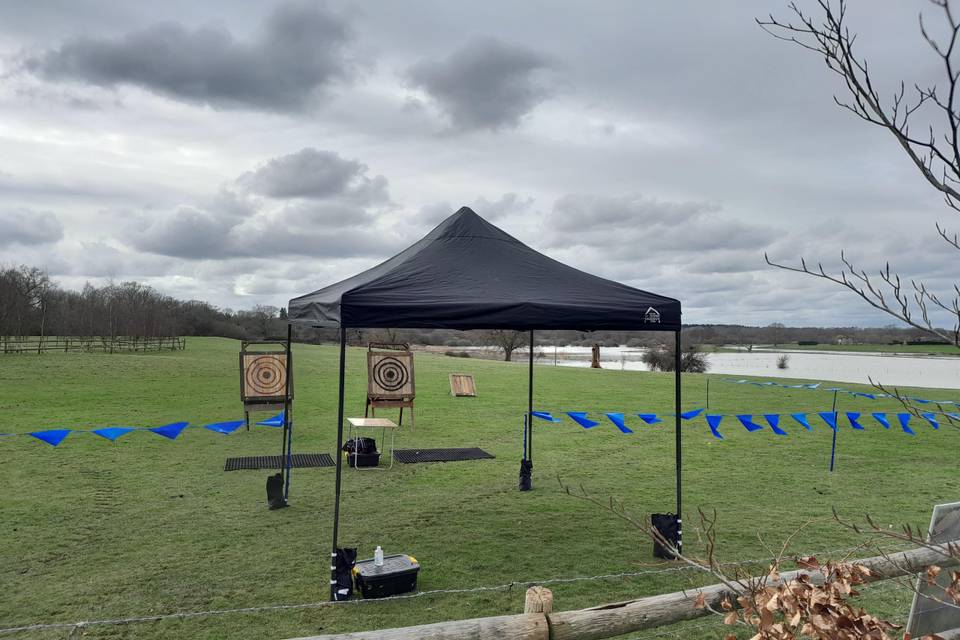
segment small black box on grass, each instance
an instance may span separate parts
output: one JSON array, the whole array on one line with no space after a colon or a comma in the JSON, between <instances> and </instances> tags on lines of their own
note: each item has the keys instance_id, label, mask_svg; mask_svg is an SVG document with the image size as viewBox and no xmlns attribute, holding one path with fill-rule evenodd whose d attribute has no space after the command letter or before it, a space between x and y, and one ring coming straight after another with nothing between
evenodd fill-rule
<instances>
[{"instance_id":1,"label":"small black box on grass","mask_svg":"<svg viewBox=\"0 0 960 640\"><path fill-rule=\"evenodd\" d=\"M375 452L371 453L348 453L348 466L353 468L360 467L375 467L379 465L379 461L381 454L380 452Z\"/></svg>"},{"instance_id":2,"label":"small black box on grass","mask_svg":"<svg viewBox=\"0 0 960 640\"><path fill-rule=\"evenodd\" d=\"M679 529L680 531L680 524L676 515L672 513L665 514L651 514L651 524L661 536L675 548L680 540ZM675 559L675 555L669 551L665 545L661 544L659 540L654 540L654 544L653 553L655 557L666 559Z\"/></svg>"},{"instance_id":3,"label":"small black box on grass","mask_svg":"<svg viewBox=\"0 0 960 640\"><path fill-rule=\"evenodd\" d=\"M404 554L384 556L382 566L376 566L373 559L358 561L353 569L355 585L360 591L364 598L382 598L417 590L417 579L420 566L414 557Z\"/></svg>"}]
</instances>

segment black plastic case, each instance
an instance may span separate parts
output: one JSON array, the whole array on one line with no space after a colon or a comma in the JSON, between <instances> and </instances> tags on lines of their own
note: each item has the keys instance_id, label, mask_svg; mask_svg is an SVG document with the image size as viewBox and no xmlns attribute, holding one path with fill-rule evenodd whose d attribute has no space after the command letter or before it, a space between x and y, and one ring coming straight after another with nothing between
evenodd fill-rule
<instances>
[{"instance_id":1,"label":"black plastic case","mask_svg":"<svg viewBox=\"0 0 960 640\"><path fill-rule=\"evenodd\" d=\"M404 554L384 556L384 562L382 566L375 566L373 559L358 561L353 569L354 579L357 588L365 598L382 598L417 590L417 582L420 565L414 557Z\"/></svg>"}]
</instances>

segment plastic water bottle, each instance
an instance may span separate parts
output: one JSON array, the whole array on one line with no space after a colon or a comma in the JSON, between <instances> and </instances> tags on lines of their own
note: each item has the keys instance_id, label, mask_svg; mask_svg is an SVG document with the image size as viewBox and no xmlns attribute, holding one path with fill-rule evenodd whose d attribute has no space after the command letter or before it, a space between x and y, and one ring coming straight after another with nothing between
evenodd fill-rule
<instances>
[{"instance_id":1,"label":"plastic water bottle","mask_svg":"<svg viewBox=\"0 0 960 640\"><path fill-rule=\"evenodd\" d=\"M384 556L382 548L378 545L375 550L374 557L374 566L383 566L384 562Z\"/></svg>"}]
</instances>

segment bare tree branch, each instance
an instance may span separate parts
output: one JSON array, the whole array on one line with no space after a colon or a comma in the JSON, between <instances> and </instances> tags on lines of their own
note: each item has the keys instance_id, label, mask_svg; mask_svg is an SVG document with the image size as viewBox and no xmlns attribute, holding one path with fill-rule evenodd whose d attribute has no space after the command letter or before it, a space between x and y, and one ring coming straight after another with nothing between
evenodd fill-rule
<instances>
[{"instance_id":1,"label":"bare tree branch","mask_svg":"<svg viewBox=\"0 0 960 640\"><path fill-rule=\"evenodd\" d=\"M822 57L828 69L842 80L846 91L843 97L835 95L834 102L860 119L888 131L928 183L942 195L947 206L960 213L960 106L957 95L960 73L955 57L960 53L960 23L947 0L930 0L946 28L943 40L933 36L923 15L919 16L920 35L940 63L944 76L939 85L924 86L914 83L908 93L908 83L902 81L890 100L885 100L875 86L868 62L855 50L856 36L846 23L846 0L816 0L817 17L803 10L795 3L789 4L790 19L767 18L755 20L760 27L775 38L793 43ZM841 253L843 267L838 274L828 274L819 262L814 270L801 257L799 267L771 260L765 253L765 261L772 266L816 277L844 287L876 309L932 336L960 347L960 285L954 284L949 299L937 295L922 281L910 280L908 286L888 264L874 277L857 267ZM960 238L937 223L936 228L941 240L960 251ZM953 323L952 330L937 326L933 312L946 314ZM911 125L925 132L919 136L911 131Z\"/></svg>"}]
</instances>

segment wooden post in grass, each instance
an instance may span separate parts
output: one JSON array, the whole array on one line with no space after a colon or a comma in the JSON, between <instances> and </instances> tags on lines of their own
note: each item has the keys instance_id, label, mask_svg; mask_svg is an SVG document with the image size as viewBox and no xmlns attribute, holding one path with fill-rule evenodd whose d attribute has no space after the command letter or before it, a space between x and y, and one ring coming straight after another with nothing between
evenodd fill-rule
<instances>
[{"instance_id":1,"label":"wooden post in grass","mask_svg":"<svg viewBox=\"0 0 960 640\"><path fill-rule=\"evenodd\" d=\"M528 614L533 613L552 613L553 601L553 595L550 589L540 586L531 586L526 592L525 598L524 613Z\"/></svg>"},{"instance_id":2,"label":"wooden post in grass","mask_svg":"<svg viewBox=\"0 0 960 640\"><path fill-rule=\"evenodd\" d=\"M591 368L601 368L600 359L600 344L593 344L591 352Z\"/></svg>"}]
</instances>

